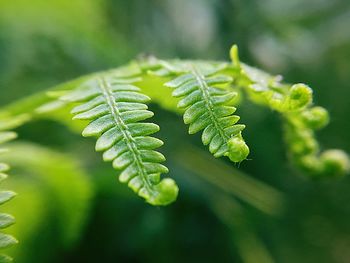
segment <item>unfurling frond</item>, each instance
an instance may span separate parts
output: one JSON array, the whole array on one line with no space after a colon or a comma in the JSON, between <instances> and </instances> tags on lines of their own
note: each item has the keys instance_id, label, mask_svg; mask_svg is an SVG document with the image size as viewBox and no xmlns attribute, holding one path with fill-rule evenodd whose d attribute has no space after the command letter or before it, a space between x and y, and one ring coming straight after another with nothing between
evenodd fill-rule
<instances>
[{"instance_id":1,"label":"unfurling frond","mask_svg":"<svg viewBox=\"0 0 350 263\"><path fill-rule=\"evenodd\" d=\"M182 98L178 103L177 107L185 110L183 116L185 124L189 124L189 133L193 134L203 130L202 137L202 141L204 145L209 145L209 150L215 157L228 156L232 162L239 162L245 159L249 153L249 149L242 137L241 132L246 126L238 123L239 117L232 114L237 110L234 106L234 100L238 93L222 87L232 82L232 78L226 75L217 74L218 70L210 71L199 70L193 64L188 73L183 74L166 83L165 86L174 88L172 96Z\"/></svg>"},{"instance_id":2,"label":"unfurling frond","mask_svg":"<svg viewBox=\"0 0 350 263\"><path fill-rule=\"evenodd\" d=\"M155 205L165 205L171 203L176 199L178 192L178 187L172 179L168 178L160 180L160 173L167 173L168 169L160 163L165 161L165 157L160 153L154 150L164 143L160 140L150 136L159 130L159 126L157 124L141 122L153 116L145 103L149 102L150 98L140 92L139 88L132 84L141 79L129 77L116 77L112 75L105 75L90 79L75 90L61 97L64 101L76 102L80 104L72 109L73 119L86 120L91 121L82 132L83 136L97 136L96 151L104 151L103 158L106 161L113 161L113 168L120 170L119 181L125 183L149 203Z\"/></svg>"},{"instance_id":3,"label":"unfurling frond","mask_svg":"<svg viewBox=\"0 0 350 263\"><path fill-rule=\"evenodd\" d=\"M17 243L17 240L11 235L0 232L0 249L6 248L13 245ZM14 217L8 214L4 213L0 213L0 229L4 229L10 226L15 223ZM11 200L16 195L13 191L1 190L0 193L0 205L1 205ZM0 143L6 142L16 137L16 134L12 132L0 132ZM0 163L0 183L7 178L7 174L5 172L9 171L9 166L4 163ZM1 254L0 257L0 262L3 263L12 262L11 258L5 255ZM0 148L0 153L5 150Z\"/></svg>"},{"instance_id":4,"label":"unfurling frond","mask_svg":"<svg viewBox=\"0 0 350 263\"><path fill-rule=\"evenodd\" d=\"M240 82L246 84L241 86L243 86L252 100L279 112L283 118L285 130L285 140L287 144L289 155L294 162L301 168L313 176L340 176L350 172L350 163L347 154L341 150L333 149L322 152L320 150L319 144L315 138L315 130L321 129L328 124L329 118L327 110L321 107L312 105L312 89L306 85L301 83L292 85L281 83L281 76L272 76L262 71L239 62L237 48L234 46L231 50L231 57L234 67L240 71Z\"/></svg>"}]
</instances>

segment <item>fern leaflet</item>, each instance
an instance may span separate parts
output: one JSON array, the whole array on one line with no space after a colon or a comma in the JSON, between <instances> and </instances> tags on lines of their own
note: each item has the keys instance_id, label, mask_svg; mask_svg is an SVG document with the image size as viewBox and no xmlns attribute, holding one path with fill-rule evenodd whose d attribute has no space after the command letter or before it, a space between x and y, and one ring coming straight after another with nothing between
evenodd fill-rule
<instances>
[{"instance_id":1,"label":"fern leaflet","mask_svg":"<svg viewBox=\"0 0 350 263\"><path fill-rule=\"evenodd\" d=\"M160 173L167 173L168 169L160 163L165 161L165 157L160 153L154 150L164 143L160 140L150 136L159 130L159 126L152 123L141 122L153 116L153 112L149 111L145 103L150 101L149 97L141 93L139 88L132 84L141 79L129 77L118 77L114 75L103 75L89 80L73 91L61 97L64 101L77 102L81 104L73 108L74 119L85 120L91 121L82 132L83 136L97 136L96 151L104 151L103 158L106 161L112 161L113 167L120 170L119 180L124 183L128 183L128 186L142 197L149 203L156 205L165 205L174 201L177 198L178 188L173 180L169 178L161 180Z\"/></svg>"},{"instance_id":2,"label":"fern leaflet","mask_svg":"<svg viewBox=\"0 0 350 263\"><path fill-rule=\"evenodd\" d=\"M216 74L219 70L200 70L192 64L189 73L183 74L164 84L168 87L174 88L172 96L183 98L177 103L178 108L185 109L183 117L185 124L189 124L189 133L193 134L203 130L202 137L202 141L204 145L209 145L209 150L215 157L228 156L232 162L239 162L245 159L249 153L249 149L242 137L241 132L246 126L238 123L239 116L232 114L237 110L234 106L234 100L238 93L217 86L220 85L226 85L232 83L232 78L228 76Z\"/></svg>"},{"instance_id":3,"label":"fern leaflet","mask_svg":"<svg viewBox=\"0 0 350 263\"><path fill-rule=\"evenodd\" d=\"M17 243L18 241L11 235L0 232L0 249L4 249ZM13 216L5 213L0 213L0 229L4 229L10 226L16 222ZM0 205L1 205L11 200L17 194L13 193L15 192L2 190L0 193ZM6 142L16 137L16 134L12 132L0 132L0 143ZM5 172L9 171L9 166L4 163L0 163L0 183L7 178L7 174ZM0 262L6 263L7 262L12 262L12 259L6 255L0 254ZM5 149L0 149L0 153L6 151Z\"/></svg>"}]
</instances>

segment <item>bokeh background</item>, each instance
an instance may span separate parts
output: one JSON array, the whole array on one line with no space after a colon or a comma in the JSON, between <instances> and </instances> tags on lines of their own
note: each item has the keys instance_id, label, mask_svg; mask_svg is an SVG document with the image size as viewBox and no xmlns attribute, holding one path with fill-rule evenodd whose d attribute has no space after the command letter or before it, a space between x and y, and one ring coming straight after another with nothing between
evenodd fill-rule
<instances>
[{"instance_id":1,"label":"bokeh background","mask_svg":"<svg viewBox=\"0 0 350 263\"><path fill-rule=\"evenodd\" d=\"M9 251L18 263L71 262L222 262L265 263L273 262L294 263L350 263L350 177L314 181L297 171L288 163L283 144L281 124L277 114L246 103L238 111L247 127L244 133L251 150L250 160L242 163L239 168L223 160L214 160L201 144L199 136L188 136L180 117L155 105L150 106L156 113L155 121L163 128L158 137L167 142L162 151L168 155L167 164L181 189L178 201L169 207L158 208L147 205L116 180L116 172L101 161L101 156L93 151L93 140L82 139L59 123L43 120L28 124L17 130L23 142L17 144L8 158L13 167L7 186L20 194L3 209L16 215L17 223L11 230L21 242ZM330 125L317 134L323 148L343 148L350 153L350 26L350 2L346 0L292 0L288 1L268 0L151 0L145 1L127 0L0 0L0 105L5 105L18 99L84 74L121 65L142 54L150 54L164 58L191 58L227 60L229 47L234 43L238 44L242 61L275 74L282 74L287 82L305 82L314 89L314 102L329 109L331 117Z\"/></svg>"}]
</instances>

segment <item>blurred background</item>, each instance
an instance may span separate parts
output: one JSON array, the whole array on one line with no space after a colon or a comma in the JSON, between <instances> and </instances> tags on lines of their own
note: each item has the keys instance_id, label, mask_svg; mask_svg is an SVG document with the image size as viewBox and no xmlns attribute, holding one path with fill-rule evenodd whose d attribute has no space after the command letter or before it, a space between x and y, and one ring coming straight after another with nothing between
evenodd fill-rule
<instances>
[{"instance_id":1,"label":"blurred background","mask_svg":"<svg viewBox=\"0 0 350 263\"><path fill-rule=\"evenodd\" d=\"M11 177L4 186L20 194L2 209L15 214L18 223L9 229L21 243L8 251L18 263L99 262L221 262L264 263L274 262L293 263L350 263L350 177L312 181L288 164L282 140L281 123L276 113L246 103L238 111L243 123L247 125L244 136L251 150L250 160L243 162L239 168L226 161L212 158L200 141L200 136L186 136L187 130L180 117L155 105L150 106L157 113L153 120L164 127L157 136L167 142L160 150L166 154L170 175L179 183L180 193L178 201L169 207L159 208L147 205L124 185L118 184L115 171L102 162L100 154L93 152L94 140L83 139L62 125L53 121L43 120L28 124L18 130L21 140L6 158L12 167ZM275 74L282 74L287 82L305 82L314 89L314 102L327 108L331 116L331 123L317 134L323 148L341 148L350 153L350 88L350 0L292 0L288 1L268 0L150 0L146 1L96 0L0 0L0 105L2 106L33 93L84 74L121 65L142 54L151 54L163 58L190 58L228 60L228 50L233 43L239 44L241 61Z\"/></svg>"}]
</instances>

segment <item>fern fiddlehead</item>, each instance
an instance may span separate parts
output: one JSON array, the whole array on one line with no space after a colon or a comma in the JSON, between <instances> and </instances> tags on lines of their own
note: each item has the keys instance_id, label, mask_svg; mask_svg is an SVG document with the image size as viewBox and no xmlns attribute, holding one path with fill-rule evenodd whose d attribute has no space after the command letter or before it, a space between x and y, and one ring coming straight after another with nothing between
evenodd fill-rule
<instances>
[{"instance_id":1,"label":"fern fiddlehead","mask_svg":"<svg viewBox=\"0 0 350 263\"><path fill-rule=\"evenodd\" d=\"M87 81L77 89L61 97L62 100L81 103L72 109L73 119L86 120L91 121L82 132L83 136L97 136L96 151L104 151L103 156L104 161L113 161L113 167L121 171L118 179L123 183L127 183L130 188L136 192L148 202L154 205L165 205L174 201L177 198L178 188L173 180L169 178L160 179L160 173L168 173L168 169L160 163L165 161L165 157L160 153L154 150L164 143L160 140L150 136L159 130L159 126L152 123L141 122L153 116L153 113L147 109L146 102L149 102L150 98L144 94L140 93L140 89L132 84L141 79L129 77L116 77L112 75L106 75L97 77Z\"/></svg>"},{"instance_id":2,"label":"fern fiddlehead","mask_svg":"<svg viewBox=\"0 0 350 263\"><path fill-rule=\"evenodd\" d=\"M235 162L239 162L245 159L249 153L249 149L242 137L241 132L246 126L238 123L239 117L232 114L237 110L234 106L234 100L237 95L237 93L218 86L227 85L232 82L232 78L228 76L220 74L215 74L222 68L212 71L203 72L192 64L188 73L185 73L166 83L165 86L174 88L172 96L183 98L177 103L178 108L185 110L183 117L185 124L189 124L189 133L193 134L203 130L202 137L202 141L204 145L209 145L209 150L215 157L228 156L231 161Z\"/></svg>"},{"instance_id":3,"label":"fern fiddlehead","mask_svg":"<svg viewBox=\"0 0 350 263\"><path fill-rule=\"evenodd\" d=\"M294 163L314 177L325 176L340 176L350 172L350 164L348 156L344 151L336 149L332 149L321 152L319 144L315 138L315 131L324 127L328 124L329 118L327 110L321 107L313 105L312 89L306 85L301 83L292 85L281 83L282 78L279 76L272 76L260 70L239 62L237 46L232 46L230 53L233 64L236 71L240 72L238 80L236 84L242 86L248 94L250 99L257 103L268 107L279 112L283 119L285 132L285 139L290 157Z\"/></svg>"},{"instance_id":4,"label":"fern fiddlehead","mask_svg":"<svg viewBox=\"0 0 350 263\"><path fill-rule=\"evenodd\" d=\"M0 249L4 249L17 243L18 241L11 235L0 232ZM14 217L8 214L4 213L0 213L0 229L4 229L10 226L15 223ZM2 190L0 192L0 205L6 203L16 196L15 192ZM12 132L0 132L0 143L3 143L13 139L16 137L16 134ZM0 183L7 178L7 174L5 172L9 171L9 166L4 163L0 163ZM3 263L12 262L12 258L11 258L4 254L0 254L0 262ZM0 153L6 150L4 149L0 149Z\"/></svg>"}]
</instances>

